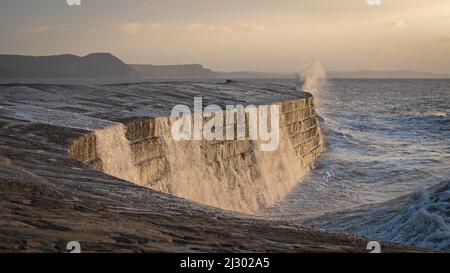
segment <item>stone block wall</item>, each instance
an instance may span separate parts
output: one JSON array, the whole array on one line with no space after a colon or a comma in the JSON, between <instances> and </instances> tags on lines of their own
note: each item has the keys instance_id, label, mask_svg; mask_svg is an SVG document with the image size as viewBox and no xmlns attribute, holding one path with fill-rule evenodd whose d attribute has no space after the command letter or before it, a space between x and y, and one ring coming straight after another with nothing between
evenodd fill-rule
<instances>
[{"instance_id":1,"label":"stone block wall","mask_svg":"<svg viewBox=\"0 0 450 273\"><path fill-rule=\"evenodd\" d=\"M186 198L201 199L196 201L202 202L201 197L185 196L181 193L182 189L171 190L171 181L173 172L180 172L180 166L174 167L168 155L173 147L167 140L170 129L171 119L167 117L140 119L124 124L126 138L129 143L133 159L140 172L140 185L171 193L174 193ZM226 183L228 191L239 190L241 195L245 195L251 184L252 190L258 189L258 180L267 170L262 170L264 164L258 163L259 154L257 141L246 140L222 141L203 141L195 142L201 153L201 158L193 158L193 160L201 160L208 172L212 172L213 178L221 183ZM280 107L280 118L281 140L287 143L289 148L282 152L291 153L295 161L290 167L306 170L310 168L321 152L321 137L314 104L314 97L309 97L278 103ZM102 159L97 155L95 134L91 133L75 141L69 150L70 154L78 160L102 172ZM229 209L247 212L241 205L230 204L230 199L226 202L212 201L204 203ZM252 205L251 208L271 205L269 201L257 201L263 205ZM185 168L191 168L189 158L186 162ZM184 150L183 153L189 153L189 150ZM245 125L248 129L248 120ZM207 180L201 183L209 183ZM280 171L276 169L272 172ZM263 187L268 190L267 186Z\"/></svg>"}]
</instances>

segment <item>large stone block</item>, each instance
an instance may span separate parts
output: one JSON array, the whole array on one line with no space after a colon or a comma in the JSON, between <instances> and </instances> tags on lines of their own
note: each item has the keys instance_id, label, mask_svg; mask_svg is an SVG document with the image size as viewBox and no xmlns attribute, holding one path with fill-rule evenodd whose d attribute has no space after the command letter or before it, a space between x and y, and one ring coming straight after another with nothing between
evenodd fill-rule
<instances>
[{"instance_id":1,"label":"large stone block","mask_svg":"<svg viewBox=\"0 0 450 273\"><path fill-rule=\"evenodd\" d=\"M129 141L132 142L138 141L147 138L155 136L155 123L154 119L140 119L125 124L126 130L126 136Z\"/></svg>"},{"instance_id":2,"label":"large stone block","mask_svg":"<svg viewBox=\"0 0 450 273\"><path fill-rule=\"evenodd\" d=\"M86 162L91 161L97 158L96 141L96 137L94 133L90 133L74 141L72 145L70 146L69 150L69 154L76 159L81 162Z\"/></svg>"},{"instance_id":3,"label":"large stone block","mask_svg":"<svg viewBox=\"0 0 450 273\"><path fill-rule=\"evenodd\" d=\"M159 159L154 159L146 162L139 165L141 173L141 181L143 184L147 184L152 182L152 181L160 179L164 177L166 173L168 165L167 160L164 158L157 158Z\"/></svg>"},{"instance_id":4,"label":"large stone block","mask_svg":"<svg viewBox=\"0 0 450 273\"><path fill-rule=\"evenodd\" d=\"M146 161L150 159L163 156L163 145L160 139L158 138L147 138L136 142L131 145L131 152L132 150L134 161L140 163L138 162Z\"/></svg>"}]
</instances>

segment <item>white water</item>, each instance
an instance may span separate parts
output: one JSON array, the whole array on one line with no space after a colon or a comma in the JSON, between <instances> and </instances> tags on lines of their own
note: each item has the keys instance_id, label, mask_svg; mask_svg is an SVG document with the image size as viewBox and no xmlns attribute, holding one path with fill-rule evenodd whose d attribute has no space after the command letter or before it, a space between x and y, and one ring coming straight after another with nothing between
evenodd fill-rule
<instances>
[{"instance_id":1,"label":"white water","mask_svg":"<svg viewBox=\"0 0 450 273\"><path fill-rule=\"evenodd\" d=\"M258 213L261 209L271 206L284 198L307 172L306 170L301 168L300 161L294 158L294 149L283 129L280 133L280 147L274 152L264 152L254 149L256 159L253 166L258 175L252 177L250 167L245 167L244 162L239 162L238 166L229 165L219 152L216 165L206 159L202 145L207 143L200 141L175 141L171 134L169 118L157 118L156 123L156 131L160 139L168 165L168 170L164 177L156 182L149 185L150 188L204 204L224 209L246 213ZM141 185L147 185L140 178L140 170L135 165L129 143L125 135L125 129L123 125L117 124L108 128L95 131L97 139L97 150L103 163L103 171L108 174ZM253 147L260 147L261 142L257 141ZM238 155L234 159L242 157Z\"/></svg>"},{"instance_id":2,"label":"white water","mask_svg":"<svg viewBox=\"0 0 450 273\"><path fill-rule=\"evenodd\" d=\"M305 67L300 74L301 86L301 90L313 93L314 95L321 89L322 85L325 81L326 77L326 73L324 68L320 62L316 61L311 62L306 64Z\"/></svg>"},{"instance_id":3,"label":"white water","mask_svg":"<svg viewBox=\"0 0 450 273\"><path fill-rule=\"evenodd\" d=\"M384 203L361 207L356 209L343 212L331 213L306 222L309 225L341 231L355 233L373 239L388 241L398 243L415 245L421 247L448 251L450 248L450 218L447 216L450 209L450 182L444 182L439 185L429 189L424 189L420 187L411 195Z\"/></svg>"},{"instance_id":4,"label":"white water","mask_svg":"<svg viewBox=\"0 0 450 273\"><path fill-rule=\"evenodd\" d=\"M422 247L446 250L450 248L449 242L450 234L450 223L447 214L450 208L450 204L448 201L450 197L449 184L438 190L428 190L420 188L414 193L412 202L404 207L392 216L384 216L385 220L377 225L369 227L359 232L362 236L370 236L384 240L400 243L406 243ZM376 217L376 215L371 215L371 217Z\"/></svg>"},{"instance_id":5,"label":"white water","mask_svg":"<svg viewBox=\"0 0 450 273\"><path fill-rule=\"evenodd\" d=\"M236 169L226 163L222 156L218 157L218 168L213 165L207 160L202 152L202 142L196 141L174 141L170 134L165 134L163 138L165 153L170 164L170 172L166 178L152 188L154 189L211 206L246 213L257 213L262 209L270 206L283 199L307 172L299 166L299 162L294 157L292 145L284 134L284 130L280 131L280 147L276 151L270 152L255 151L256 161L256 169L259 174L256 179L252 179L249 168ZM158 123L162 132L170 132L168 123L163 120ZM259 147L261 143L257 142L254 146Z\"/></svg>"},{"instance_id":6,"label":"white water","mask_svg":"<svg viewBox=\"0 0 450 273\"><path fill-rule=\"evenodd\" d=\"M423 190L418 190L414 198L398 198L414 191L417 186L430 187L442 181L448 181L449 174L449 126L448 81L414 80L357 80L333 80L328 82L326 88L315 94L315 100L320 99L318 106L322 122L321 126L327 139L326 151L316 165L317 167L287 198L267 213L277 219L289 220L320 228L347 232L364 236L368 238L449 251L450 247L449 218L450 204L449 192L428 189L429 199Z\"/></svg>"},{"instance_id":7,"label":"white water","mask_svg":"<svg viewBox=\"0 0 450 273\"><path fill-rule=\"evenodd\" d=\"M130 146L125 134L125 127L121 124L115 124L104 129L95 130L97 150L103 164L103 172L110 175L135 183L140 183L140 170L135 166Z\"/></svg>"}]
</instances>

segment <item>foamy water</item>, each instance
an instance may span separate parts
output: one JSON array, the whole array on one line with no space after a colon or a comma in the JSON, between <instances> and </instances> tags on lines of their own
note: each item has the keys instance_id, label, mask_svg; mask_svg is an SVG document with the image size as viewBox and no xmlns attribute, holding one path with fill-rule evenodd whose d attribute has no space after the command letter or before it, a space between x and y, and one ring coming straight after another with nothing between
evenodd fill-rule
<instances>
[{"instance_id":1,"label":"foamy water","mask_svg":"<svg viewBox=\"0 0 450 273\"><path fill-rule=\"evenodd\" d=\"M267 217L303 223L326 214L329 221L316 221L315 226L355 233L373 238L437 249L449 250L450 237L448 232L449 206L448 192L435 194L433 189L429 190L432 197L426 202L401 203L392 217L377 212L387 201L391 207L397 202L392 200L415 192L417 188L428 188L450 179L450 120L447 115L450 111L450 80L376 80L330 80L325 89L315 94L322 130L325 140L325 152L316 164L316 168L289 194L287 198L266 212ZM364 205L365 213L356 223L343 216L340 211L357 210ZM360 229L348 229L346 223L350 226L364 226ZM279 81L280 84L292 84L291 81Z\"/></svg>"},{"instance_id":2,"label":"foamy water","mask_svg":"<svg viewBox=\"0 0 450 273\"><path fill-rule=\"evenodd\" d=\"M206 159L201 147L204 143L197 141L175 141L170 133L170 125L166 122L158 122L159 131L166 132L162 137L165 149L165 154L170 165L170 170L167 177L151 188L208 205L235 211L247 213L258 213L261 209L271 206L285 198L307 171L299 167L299 163L292 154L293 147L285 131L281 130L279 149L273 152L264 152L256 148L255 152L257 170L259 174L255 180L249 172L239 172L226 163L224 158L218 156L219 169ZM255 147L260 147L262 143L259 139L254 143Z\"/></svg>"},{"instance_id":3,"label":"foamy water","mask_svg":"<svg viewBox=\"0 0 450 273\"><path fill-rule=\"evenodd\" d=\"M135 166L130 146L125 134L126 131L124 125L120 124L115 124L103 129L95 130L97 150L98 155L102 161L104 173L135 183L140 183L140 170Z\"/></svg>"},{"instance_id":4,"label":"foamy water","mask_svg":"<svg viewBox=\"0 0 450 273\"><path fill-rule=\"evenodd\" d=\"M152 186L154 189L213 206L244 212L254 213L267 206L275 205L262 212L262 216L295 222L322 228L356 234L370 238L449 251L449 201L448 181L450 174L450 104L450 80L331 80L325 88L315 93L325 145L325 152L318 161L314 170L309 174L297 168L287 156L291 147L285 143L278 154L257 154L257 161L261 164L262 178L243 188L236 187L214 169L210 168L201 152L200 143L190 142L175 142L169 137L164 138L164 146L169 148L165 152L171 164L171 171L166 180ZM130 181L138 181L135 167L121 164L129 161L130 154L122 126L115 126L107 130L97 132L100 142L100 157L112 157L111 153L119 153L121 157L106 162L105 167L106 172ZM262 88L284 89L293 88L292 80L279 81L271 80L251 83ZM236 174L235 180L246 178ZM116 148L110 150L106 149L111 145Z\"/></svg>"},{"instance_id":5,"label":"foamy water","mask_svg":"<svg viewBox=\"0 0 450 273\"><path fill-rule=\"evenodd\" d=\"M383 203L365 206L343 212L331 213L303 222L308 225L342 232L353 233L373 239L381 240L404 244L409 244L421 247L442 250L450 250L450 220L448 216L450 209L450 182L445 182L428 189L418 188L414 193L404 197Z\"/></svg>"},{"instance_id":6,"label":"foamy water","mask_svg":"<svg viewBox=\"0 0 450 273\"><path fill-rule=\"evenodd\" d=\"M115 124L104 129L95 130L97 151L103 164L103 172L110 175L156 190L211 206L244 213L256 213L282 200L295 186L308 170L301 168L298 160L294 156L292 143L285 130L280 130L280 144L278 150L271 152L266 152L255 148L255 169L259 174L253 178L249 168L243 173L244 166L234 167L226 162L227 159L221 156L217 156L218 166L207 159L202 148L205 142L192 140L188 141L175 141L171 133L171 119L163 117L156 119L156 128L167 166L168 172L156 182L148 184L141 180L140 169L136 166L129 143L126 137L125 127L121 124ZM261 139L252 144L259 148L263 143Z\"/></svg>"}]
</instances>

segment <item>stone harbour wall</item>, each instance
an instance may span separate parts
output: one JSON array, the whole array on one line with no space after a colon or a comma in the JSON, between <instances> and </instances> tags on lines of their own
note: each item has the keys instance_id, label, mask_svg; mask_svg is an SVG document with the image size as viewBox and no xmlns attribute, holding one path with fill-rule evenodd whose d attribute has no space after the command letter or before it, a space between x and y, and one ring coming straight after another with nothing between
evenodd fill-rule
<instances>
[{"instance_id":1,"label":"stone harbour wall","mask_svg":"<svg viewBox=\"0 0 450 273\"><path fill-rule=\"evenodd\" d=\"M124 123L125 135L130 147L132 163L137 167L140 185L210 205L242 212L253 213L278 201L286 195L298 181L288 181L281 189L273 184L285 182L276 180L298 180L310 168L321 153L321 138L313 96L277 103L280 107L280 143L284 148L274 152L260 152L258 141L248 140L248 117L246 121L247 140L181 141L181 145L170 139L170 126L173 121L168 117L138 119ZM100 171L104 171L103 164L96 147L97 137L94 132L75 140L68 152L78 160ZM222 185L211 189L199 189L203 194L194 193L192 188L201 188L209 183L217 183ZM180 182L185 175L185 183Z\"/></svg>"}]
</instances>

